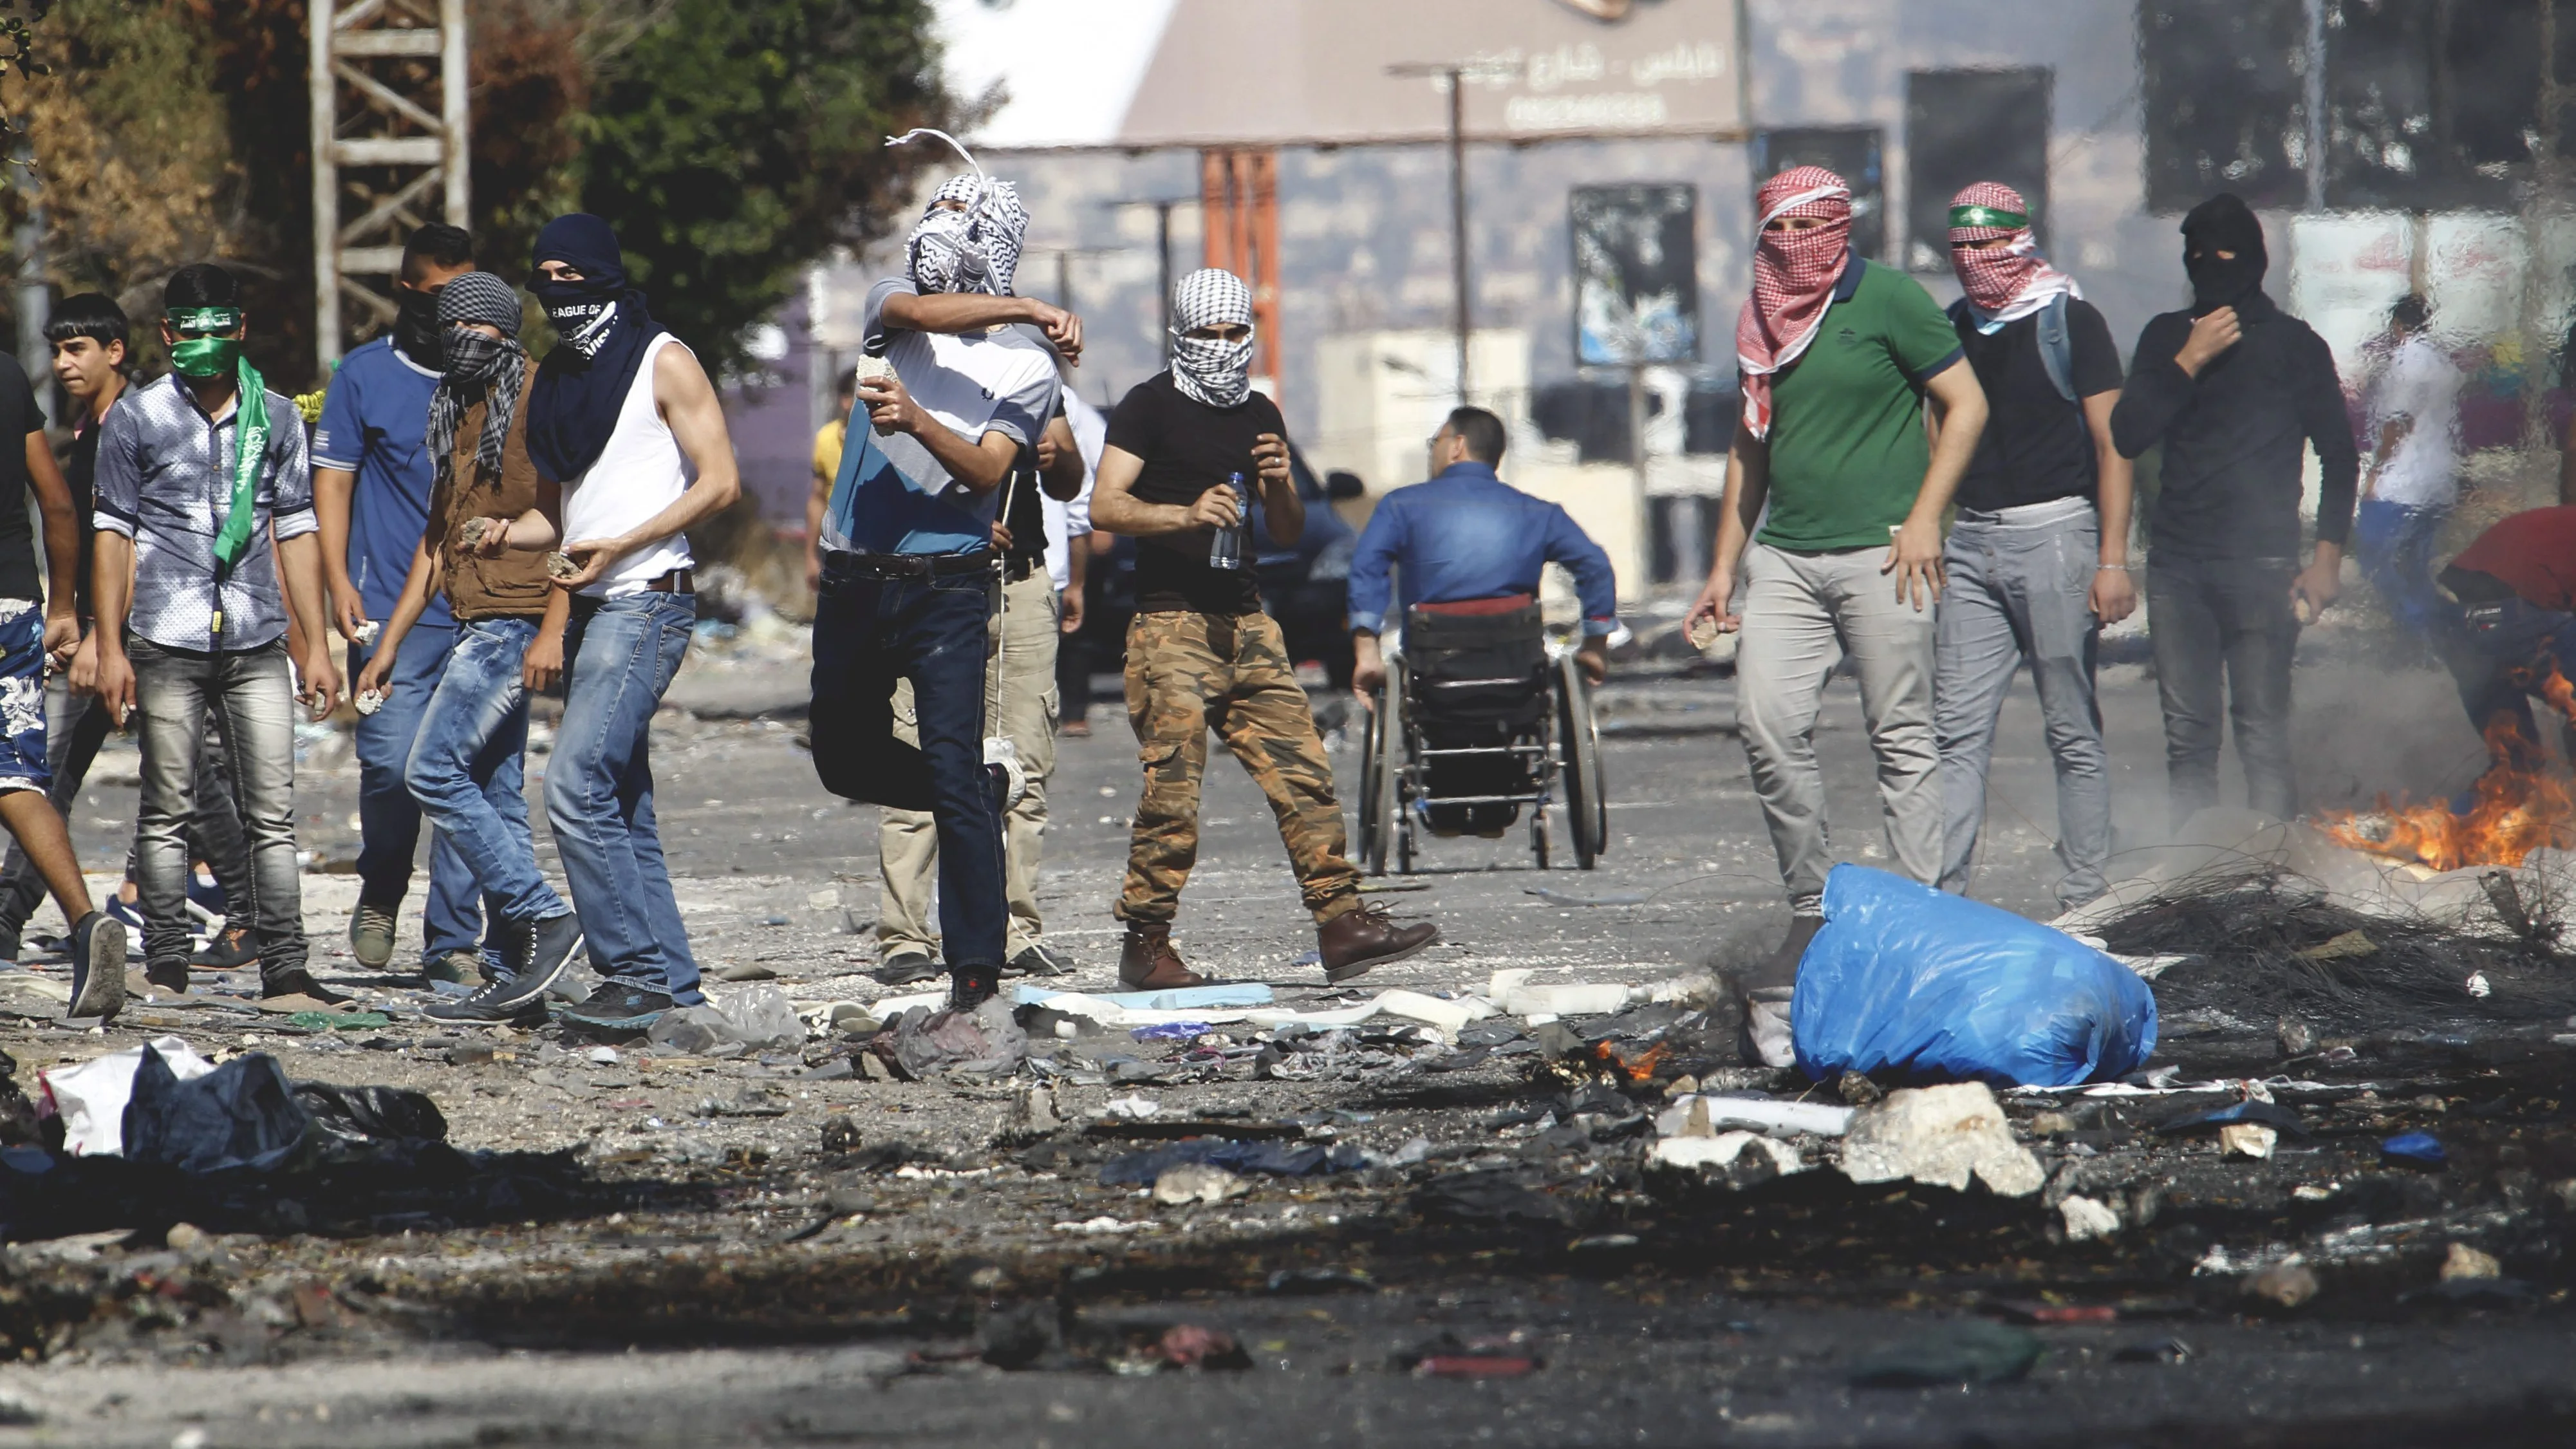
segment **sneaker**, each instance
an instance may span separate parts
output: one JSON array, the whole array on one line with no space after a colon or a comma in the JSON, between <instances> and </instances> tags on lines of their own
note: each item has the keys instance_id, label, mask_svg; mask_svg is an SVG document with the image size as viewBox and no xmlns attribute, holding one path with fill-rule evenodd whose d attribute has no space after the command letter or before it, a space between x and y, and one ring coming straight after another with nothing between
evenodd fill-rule
<instances>
[{"instance_id":1,"label":"sneaker","mask_svg":"<svg viewBox=\"0 0 2576 1449\"><path fill-rule=\"evenodd\" d=\"M650 1030L676 1004L667 993L611 980L583 1001L563 1011L564 1022L602 1033L641 1034Z\"/></svg>"},{"instance_id":2,"label":"sneaker","mask_svg":"<svg viewBox=\"0 0 2576 1449\"><path fill-rule=\"evenodd\" d=\"M331 1006L347 1004L352 998L323 986L314 979L306 968L296 967L279 973L264 975L261 994L265 998L301 995Z\"/></svg>"},{"instance_id":3,"label":"sneaker","mask_svg":"<svg viewBox=\"0 0 2576 1449\"><path fill-rule=\"evenodd\" d=\"M112 895L103 909L104 914L126 926L128 932L139 938L144 929L144 922L140 913L139 900L129 902L120 895Z\"/></svg>"},{"instance_id":4,"label":"sneaker","mask_svg":"<svg viewBox=\"0 0 2576 1449\"><path fill-rule=\"evenodd\" d=\"M1057 977L1073 975L1076 969L1071 959L1044 943L1032 944L1011 958L1001 971L1004 976Z\"/></svg>"},{"instance_id":5,"label":"sneaker","mask_svg":"<svg viewBox=\"0 0 2576 1449\"><path fill-rule=\"evenodd\" d=\"M227 898L219 883L211 876L191 869L188 879L186 898L191 905L212 916L225 916L228 912Z\"/></svg>"},{"instance_id":6,"label":"sneaker","mask_svg":"<svg viewBox=\"0 0 2576 1449\"><path fill-rule=\"evenodd\" d=\"M941 974L938 964L930 954L916 950L897 951L887 957L881 967L867 974L881 984L888 986L905 986L935 979Z\"/></svg>"},{"instance_id":7,"label":"sneaker","mask_svg":"<svg viewBox=\"0 0 2576 1449\"><path fill-rule=\"evenodd\" d=\"M19 960L24 947L20 929L16 927L0 927L0 960L15 962Z\"/></svg>"},{"instance_id":8,"label":"sneaker","mask_svg":"<svg viewBox=\"0 0 2576 1449\"><path fill-rule=\"evenodd\" d=\"M514 1000L506 999L513 995L510 982L494 979L462 999L440 999L423 1008L424 1017L440 1021L479 1024L538 1025L545 1021L545 1012L542 995Z\"/></svg>"},{"instance_id":9,"label":"sneaker","mask_svg":"<svg viewBox=\"0 0 2576 1449\"><path fill-rule=\"evenodd\" d=\"M1398 927L1386 915L1383 906L1371 902L1326 922L1318 931L1319 954L1329 982L1338 983L1357 977L1376 967L1410 957L1439 940L1439 929L1430 922Z\"/></svg>"},{"instance_id":10,"label":"sneaker","mask_svg":"<svg viewBox=\"0 0 2576 1449\"><path fill-rule=\"evenodd\" d=\"M76 1018L113 1018L121 1011L125 1000L126 929L121 923L92 910L74 925L72 936L73 983L67 1015Z\"/></svg>"},{"instance_id":11,"label":"sneaker","mask_svg":"<svg viewBox=\"0 0 2576 1449\"><path fill-rule=\"evenodd\" d=\"M397 920L394 912L361 899L353 913L347 932L353 956L367 969L381 971L387 967L395 950L397 934Z\"/></svg>"},{"instance_id":12,"label":"sneaker","mask_svg":"<svg viewBox=\"0 0 2576 1449\"><path fill-rule=\"evenodd\" d=\"M250 931L246 926L220 932L203 948L190 957L189 963L194 969L220 971L241 969L256 963L258 959L257 949L249 942Z\"/></svg>"},{"instance_id":13,"label":"sneaker","mask_svg":"<svg viewBox=\"0 0 2576 1449\"><path fill-rule=\"evenodd\" d=\"M956 1012L971 1011L999 995L1001 968L990 965L970 965L953 968L949 1009Z\"/></svg>"},{"instance_id":14,"label":"sneaker","mask_svg":"<svg viewBox=\"0 0 2576 1449\"><path fill-rule=\"evenodd\" d=\"M485 983L484 958L478 951L457 950L423 963L422 973L425 980L460 984L470 987L480 987Z\"/></svg>"},{"instance_id":15,"label":"sneaker","mask_svg":"<svg viewBox=\"0 0 2576 1449\"><path fill-rule=\"evenodd\" d=\"M540 921L524 937L524 956L507 962L508 974L496 1000L507 1006L533 1005L541 1009L544 997L583 948L585 939L576 914L568 911Z\"/></svg>"}]
</instances>

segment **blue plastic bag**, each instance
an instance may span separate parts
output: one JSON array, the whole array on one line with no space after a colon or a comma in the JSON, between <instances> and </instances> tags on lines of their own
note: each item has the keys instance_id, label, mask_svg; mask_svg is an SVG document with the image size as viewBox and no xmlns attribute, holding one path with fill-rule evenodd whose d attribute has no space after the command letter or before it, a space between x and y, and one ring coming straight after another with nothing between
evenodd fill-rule
<instances>
[{"instance_id":1,"label":"blue plastic bag","mask_svg":"<svg viewBox=\"0 0 2576 1449\"><path fill-rule=\"evenodd\" d=\"M2055 929L1870 868L1838 864L1829 875L1823 906L1826 921L1803 955L1790 1013L1797 1063L1813 1080L1830 1080L1849 1070L1922 1082L1982 1079L1990 1084L2061 1086L2122 1076L2145 1065L2156 1043L2156 1007L2146 983L2117 961Z\"/></svg>"}]
</instances>

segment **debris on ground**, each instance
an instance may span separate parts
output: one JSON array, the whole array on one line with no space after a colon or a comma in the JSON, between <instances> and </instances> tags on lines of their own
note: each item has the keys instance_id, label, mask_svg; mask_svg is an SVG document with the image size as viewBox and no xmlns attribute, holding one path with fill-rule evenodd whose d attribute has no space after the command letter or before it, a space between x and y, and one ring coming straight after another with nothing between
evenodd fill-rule
<instances>
[{"instance_id":1,"label":"debris on ground","mask_svg":"<svg viewBox=\"0 0 2576 1449\"><path fill-rule=\"evenodd\" d=\"M1903 1179L1965 1191L1972 1176L2000 1196L2019 1197L2039 1191L2046 1178L2034 1155L2015 1140L1995 1096L1983 1083L1971 1082L1894 1091L1883 1102L1858 1111L1843 1142L1842 1167L1850 1181L1863 1184Z\"/></svg>"},{"instance_id":2,"label":"debris on ground","mask_svg":"<svg viewBox=\"0 0 2576 1449\"><path fill-rule=\"evenodd\" d=\"M1922 1334L1863 1356L1854 1363L1848 1378L1852 1386L1868 1388L1921 1388L2014 1381L2026 1375L2042 1356L2041 1340L2026 1330L1981 1319L1968 1319L1942 1325L1938 1331Z\"/></svg>"}]
</instances>

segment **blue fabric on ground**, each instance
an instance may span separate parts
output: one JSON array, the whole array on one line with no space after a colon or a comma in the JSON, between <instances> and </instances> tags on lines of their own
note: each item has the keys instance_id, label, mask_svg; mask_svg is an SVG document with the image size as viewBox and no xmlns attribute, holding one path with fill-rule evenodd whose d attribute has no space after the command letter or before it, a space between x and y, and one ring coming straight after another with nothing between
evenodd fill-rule
<instances>
[{"instance_id":1,"label":"blue fabric on ground","mask_svg":"<svg viewBox=\"0 0 2576 1449\"><path fill-rule=\"evenodd\" d=\"M1837 865L1828 877L1823 906L1826 922L1803 955L1791 1008L1797 1065L1815 1081L1833 1080L1846 1070L1918 1082L1980 1080L1999 1085L2062 1086L2116 1078L2144 1066L2155 1048L2157 1008L2147 984L2117 961L2055 929L1864 866Z\"/></svg>"}]
</instances>

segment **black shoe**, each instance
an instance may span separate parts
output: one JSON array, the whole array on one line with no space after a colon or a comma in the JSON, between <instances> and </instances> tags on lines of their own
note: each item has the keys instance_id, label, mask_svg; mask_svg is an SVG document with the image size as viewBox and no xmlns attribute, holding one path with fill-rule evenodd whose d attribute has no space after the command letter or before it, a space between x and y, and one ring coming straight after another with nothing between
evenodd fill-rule
<instances>
[{"instance_id":1,"label":"black shoe","mask_svg":"<svg viewBox=\"0 0 2576 1449\"><path fill-rule=\"evenodd\" d=\"M970 1011L999 995L1000 968L988 965L958 966L952 970L949 1010L961 1012Z\"/></svg>"},{"instance_id":2,"label":"black shoe","mask_svg":"<svg viewBox=\"0 0 2576 1449\"><path fill-rule=\"evenodd\" d=\"M156 989L173 994L185 994L189 988L189 972L186 960L148 961L144 969L145 978Z\"/></svg>"},{"instance_id":3,"label":"black shoe","mask_svg":"<svg viewBox=\"0 0 2576 1449\"><path fill-rule=\"evenodd\" d=\"M641 1034L648 1031L677 1004L667 993L612 981L604 984L586 1000L565 1009L561 1016L566 1023L603 1034Z\"/></svg>"},{"instance_id":4,"label":"black shoe","mask_svg":"<svg viewBox=\"0 0 2576 1449\"><path fill-rule=\"evenodd\" d=\"M543 998L583 947L585 939L576 915L569 911L536 922L532 929L514 928L504 958L508 971L493 1000L497 1006L514 1010L532 1006L542 1011Z\"/></svg>"},{"instance_id":5,"label":"black shoe","mask_svg":"<svg viewBox=\"0 0 2576 1449\"><path fill-rule=\"evenodd\" d=\"M111 1019L121 1011L125 1001L126 932L122 924L92 910L73 926L72 938L73 983L67 1017Z\"/></svg>"},{"instance_id":6,"label":"black shoe","mask_svg":"<svg viewBox=\"0 0 2576 1449\"><path fill-rule=\"evenodd\" d=\"M19 927L0 927L0 959L12 962L18 961L23 947L22 932Z\"/></svg>"},{"instance_id":7,"label":"black shoe","mask_svg":"<svg viewBox=\"0 0 2576 1449\"><path fill-rule=\"evenodd\" d=\"M1002 974L1006 976L1057 977L1073 975L1076 968L1070 959L1044 943L1033 943L1015 956L1004 966Z\"/></svg>"},{"instance_id":8,"label":"black shoe","mask_svg":"<svg viewBox=\"0 0 2576 1449\"><path fill-rule=\"evenodd\" d=\"M259 960L257 949L249 942L250 930L245 927L224 930L209 941L207 946L190 957L189 964L194 969L221 971L240 969L254 964Z\"/></svg>"},{"instance_id":9,"label":"black shoe","mask_svg":"<svg viewBox=\"0 0 2576 1449\"><path fill-rule=\"evenodd\" d=\"M881 966L868 974L882 985L893 986L909 985L935 979L942 973L933 957L921 951L902 951L889 956Z\"/></svg>"},{"instance_id":10,"label":"black shoe","mask_svg":"<svg viewBox=\"0 0 2576 1449\"><path fill-rule=\"evenodd\" d=\"M508 999L515 990L515 982L496 979L463 998L438 1000L423 1008L423 1016L440 1021L481 1024L539 1025L546 1019L542 994L517 1000Z\"/></svg>"},{"instance_id":11,"label":"black shoe","mask_svg":"<svg viewBox=\"0 0 2576 1449\"><path fill-rule=\"evenodd\" d=\"M264 975L261 994L267 999L300 994L329 1006L346 1005L352 998L320 985L305 968L299 967L271 975Z\"/></svg>"}]
</instances>

